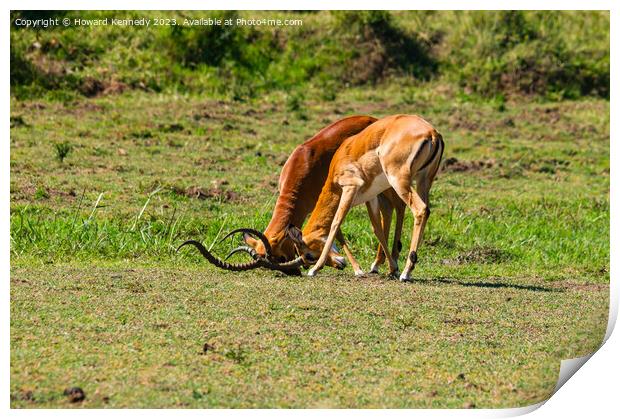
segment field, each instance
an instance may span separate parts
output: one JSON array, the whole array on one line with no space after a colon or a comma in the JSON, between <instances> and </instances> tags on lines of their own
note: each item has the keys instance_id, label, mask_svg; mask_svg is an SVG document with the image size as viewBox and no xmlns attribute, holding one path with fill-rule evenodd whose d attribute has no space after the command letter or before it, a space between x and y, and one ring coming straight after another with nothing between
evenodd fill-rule
<instances>
[{"instance_id":1,"label":"field","mask_svg":"<svg viewBox=\"0 0 620 419\"><path fill-rule=\"evenodd\" d=\"M272 89L239 98L237 89L227 93L129 88L86 95L60 84L38 95L39 83L13 90L11 105L11 407L518 407L548 399L558 377L560 360L582 356L597 349L606 331L609 299L609 102L603 93L568 97L552 89L547 94L486 96L463 87L446 76L419 82L396 75L328 92L309 81L304 90ZM276 196L280 168L294 147L333 121L352 114L384 116L396 113L420 113L442 133L446 143L443 166L431 191L431 214L412 283L399 283L382 274L355 278L350 267L340 272L327 267L315 278L292 278L264 270L240 274L218 271L190 249L174 250L184 239L197 238L209 246L234 227L266 227ZM362 266L368 270L377 246L364 207L350 212L342 228ZM68 387L82 387L87 398L74 404L62 393ZM412 217L407 213L402 246L408 248ZM223 256L235 243L231 241L212 247Z\"/></svg>"}]
</instances>

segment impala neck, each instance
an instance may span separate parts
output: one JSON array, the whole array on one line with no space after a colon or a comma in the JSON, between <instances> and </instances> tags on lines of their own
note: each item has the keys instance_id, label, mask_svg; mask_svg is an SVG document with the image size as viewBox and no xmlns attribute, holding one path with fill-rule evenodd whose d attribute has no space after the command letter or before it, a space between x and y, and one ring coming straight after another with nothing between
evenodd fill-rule
<instances>
[{"instance_id":1,"label":"impala neck","mask_svg":"<svg viewBox=\"0 0 620 419\"><path fill-rule=\"evenodd\" d=\"M310 216L309 220L303 230L303 234L304 238L327 238L340 201L341 193L341 189L332 183L329 177L322 190L316 205Z\"/></svg>"},{"instance_id":2,"label":"impala neck","mask_svg":"<svg viewBox=\"0 0 620 419\"><path fill-rule=\"evenodd\" d=\"M300 228L305 218L305 213L303 218L299 219L298 213L301 211L296 211L297 198L290 192L283 192L278 196L272 217L264 233L269 239L274 239L275 236L286 230L290 223Z\"/></svg>"}]
</instances>

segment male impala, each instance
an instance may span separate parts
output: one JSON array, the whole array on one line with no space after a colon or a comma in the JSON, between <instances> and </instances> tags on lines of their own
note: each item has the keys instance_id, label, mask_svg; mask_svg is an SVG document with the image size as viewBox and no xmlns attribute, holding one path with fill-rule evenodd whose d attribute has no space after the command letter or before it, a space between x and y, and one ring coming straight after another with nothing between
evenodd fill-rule
<instances>
[{"instance_id":1,"label":"male impala","mask_svg":"<svg viewBox=\"0 0 620 419\"><path fill-rule=\"evenodd\" d=\"M320 256L307 273L312 276L325 265L335 237L347 213L352 206L366 203L374 232L387 256L392 276L398 274L397 263L387 250L387 242L381 227L377 195L391 186L414 214L414 224L409 254L400 279L407 282L417 261L417 252L429 214L429 191L440 164L444 148L442 136L427 122L420 117L409 115L394 115L379 120L359 133L347 139L333 156L328 176L315 208L302 232L293 227L288 230L289 235L294 241L305 264L310 264ZM411 186L415 180L415 189Z\"/></svg>"},{"instance_id":2,"label":"male impala","mask_svg":"<svg viewBox=\"0 0 620 419\"><path fill-rule=\"evenodd\" d=\"M230 270L246 270L263 267L279 270L291 274L299 274L300 258L290 261L296 257L296 249L287 232L289 226L301 226L315 205L327 176L332 158L337 149L347 138L360 132L378 119L367 116L353 116L338 121L323 129L312 138L297 147L288 159L282 170L279 181L279 194L271 220L264 233L249 228L237 229L228 234L225 238L237 232L243 232L245 243L251 247L243 246L231 251L228 256L242 250L252 255L254 261L246 264L235 265L219 260L208 252L199 242L191 241L183 243L195 245L209 261L219 267ZM396 226L392 256L397 259L400 248L400 238L405 205L393 190L389 189L379 196L383 226L386 237L389 233L392 211L396 210ZM337 230L335 234L357 275L364 273L348 248L341 232ZM345 265L344 258L331 248L326 259L327 265L342 269ZM379 247L377 258L372 266L373 272L384 261L383 249Z\"/></svg>"}]
</instances>

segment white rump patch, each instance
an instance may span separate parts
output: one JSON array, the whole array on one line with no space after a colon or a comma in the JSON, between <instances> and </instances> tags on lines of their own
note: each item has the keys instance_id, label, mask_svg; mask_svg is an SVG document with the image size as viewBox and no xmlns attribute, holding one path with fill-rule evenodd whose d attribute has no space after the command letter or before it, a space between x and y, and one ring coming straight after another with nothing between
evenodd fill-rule
<instances>
[{"instance_id":1,"label":"white rump patch","mask_svg":"<svg viewBox=\"0 0 620 419\"><path fill-rule=\"evenodd\" d=\"M362 192L360 191L356 196L352 205L352 206L356 206L364 203L374 198L381 193L390 187L390 185L385 174L382 171L379 175L374 178L371 185L366 191Z\"/></svg>"}]
</instances>

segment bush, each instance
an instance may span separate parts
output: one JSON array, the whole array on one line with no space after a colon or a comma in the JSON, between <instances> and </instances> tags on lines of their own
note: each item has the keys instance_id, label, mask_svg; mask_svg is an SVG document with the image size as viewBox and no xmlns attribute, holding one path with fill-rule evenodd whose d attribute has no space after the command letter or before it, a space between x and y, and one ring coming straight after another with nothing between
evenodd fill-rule
<instances>
[{"instance_id":1,"label":"bush","mask_svg":"<svg viewBox=\"0 0 620 419\"><path fill-rule=\"evenodd\" d=\"M395 24L392 14L388 11L338 11L332 12L337 30L343 33L344 45L354 53L347 65L349 70L345 75L346 79L354 84L376 83L392 73L409 75L419 79L427 80L435 73L437 66L435 61L430 54L430 44L421 40L415 33L404 31Z\"/></svg>"},{"instance_id":2,"label":"bush","mask_svg":"<svg viewBox=\"0 0 620 419\"><path fill-rule=\"evenodd\" d=\"M562 14L545 12L501 11L497 12L472 12L459 16L462 20L448 39L449 50L446 54L446 72L456 78L461 86L484 96L495 96L498 92L549 95L572 98L582 95L593 94L609 98L609 67L608 54L589 51L578 52L568 47L564 39L567 31Z\"/></svg>"},{"instance_id":3,"label":"bush","mask_svg":"<svg viewBox=\"0 0 620 419\"><path fill-rule=\"evenodd\" d=\"M54 147L56 152L56 157L60 163L63 163L64 159L68 156L73 149L73 146L67 141L62 141L64 142L55 143Z\"/></svg>"},{"instance_id":4,"label":"bush","mask_svg":"<svg viewBox=\"0 0 620 419\"><path fill-rule=\"evenodd\" d=\"M186 27L178 25L169 27L170 32L168 49L174 59L189 67L195 67L200 64L205 64L211 66L218 66L225 59L240 60L242 50L245 40L240 27L219 25ZM239 16L234 10L213 14L212 19L235 19Z\"/></svg>"}]
</instances>

